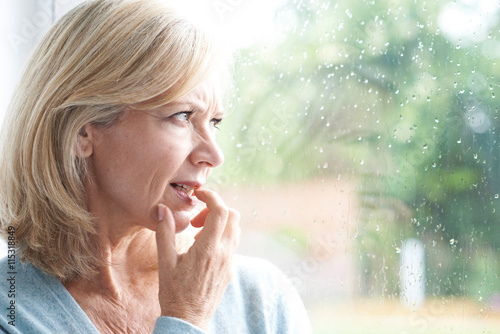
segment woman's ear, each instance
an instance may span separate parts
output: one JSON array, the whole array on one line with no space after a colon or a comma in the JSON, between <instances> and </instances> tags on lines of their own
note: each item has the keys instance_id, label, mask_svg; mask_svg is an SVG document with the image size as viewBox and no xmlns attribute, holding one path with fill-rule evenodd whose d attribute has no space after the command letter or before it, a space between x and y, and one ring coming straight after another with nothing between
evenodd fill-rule
<instances>
[{"instance_id":1,"label":"woman's ear","mask_svg":"<svg viewBox=\"0 0 500 334\"><path fill-rule=\"evenodd\" d=\"M87 158L91 156L93 152L93 147L95 139L95 131L96 131L95 127L89 124L87 124L81 128L78 133L77 139L76 156L80 158Z\"/></svg>"}]
</instances>

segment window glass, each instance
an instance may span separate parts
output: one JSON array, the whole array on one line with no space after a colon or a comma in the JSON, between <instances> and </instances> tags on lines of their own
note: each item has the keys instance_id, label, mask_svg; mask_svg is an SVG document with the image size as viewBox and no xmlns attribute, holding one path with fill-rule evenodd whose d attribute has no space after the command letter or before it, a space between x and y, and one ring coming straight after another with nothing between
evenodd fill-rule
<instances>
[{"instance_id":1,"label":"window glass","mask_svg":"<svg viewBox=\"0 0 500 334\"><path fill-rule=\"evenodd\" d=\"M276 8L272 42L263 41L241 50L236 67L236 94L233 111L222 126L220 142L226 152L226 163L213 180L229 202L242 211L244 231L241 252L267 257L280 266L297 285L305 300L316 333L495 333L500 327L499 244L500 166L498 93L500 80L499 5L497 1L466 0L452 1L289 1Z\"/></svg>"}]
</instances>

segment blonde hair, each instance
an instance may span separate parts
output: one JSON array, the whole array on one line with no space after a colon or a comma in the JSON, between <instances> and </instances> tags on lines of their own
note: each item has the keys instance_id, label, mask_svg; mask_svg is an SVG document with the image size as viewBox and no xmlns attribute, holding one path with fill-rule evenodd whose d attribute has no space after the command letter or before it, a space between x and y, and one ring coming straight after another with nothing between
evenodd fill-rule
<instances>
[{"instance_id":1,"label":"blonde hair","mask_svg":"<svg viewBox=\"0 0 500 334\"><path fill-rule=\"evenodd\" d=\"M98 246L95 223L87 209L84 182L86 171L85 160L77 157L77 134L83 126L90 123L103 126L112 126L126 108L132 106L136 109L148 109L163 105L185 94L216 71L224 71L226 61L211 37L175 10L155 1L143 0L100 0L83 3L61 18L46 35L32 55L9 107L9 113L4 122L0 168L0 209L1 229L4 239L14 228L18 252L23 260L64 281L79 277L90 277L103 262Z\"/></svg>"}]
</instances>

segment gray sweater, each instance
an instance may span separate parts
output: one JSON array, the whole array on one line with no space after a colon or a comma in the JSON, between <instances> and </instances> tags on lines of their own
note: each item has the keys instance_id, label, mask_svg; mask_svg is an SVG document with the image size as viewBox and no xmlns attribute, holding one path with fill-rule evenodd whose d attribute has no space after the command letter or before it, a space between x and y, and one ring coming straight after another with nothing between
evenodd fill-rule
<instances>
[{"instance_id":1,"label":"gray sweater","mask_svg":"<svg viewBox=\"0 0 500 334\"><path fill-rule=\"evenodd\" d=\"M212 319L208 333L289 333L306 334L311 332L307 315L302 302L295 290L281 272L269 262L259 259L235 255L235 265L233 278L223 297L222 301ZM94 325L65 288L59 281L31 265L11 261L10 266L6 257L0 261L0 330L7 333L99 333ZM180 319L169 317L158 317L153 333L204 333L200 329Z\"/></svg>"}]
</instances>

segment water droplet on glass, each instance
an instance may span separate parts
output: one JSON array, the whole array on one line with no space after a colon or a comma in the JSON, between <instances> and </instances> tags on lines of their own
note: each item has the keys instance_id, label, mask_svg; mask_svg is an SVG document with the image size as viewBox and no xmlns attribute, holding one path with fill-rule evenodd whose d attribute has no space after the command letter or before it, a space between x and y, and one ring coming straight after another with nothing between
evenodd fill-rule
<instances>
[{"instance_id":1,"label":"water droplet on glass","mask_svg":"<svg viewBox=\"0 0 500 334\"><path fill-rule=\"evenodd\" d=\"M497 199L500 197L498 193L494 195L494 198Z\"/></svg>"},{"instance_id":2,"label":"water droplet on glass","mask_svg":"<svg viewBox=\"0 0 500 334\"><path fill-rule=\"evenodd\" d=\"M378 231L380 230L379 225L376 225L376 226L375 230Z\"/></svg>"},{"instance_id":3,"label":"water droplet on glass","mask_svg":"<svg viewBox=\"0 0 500 334\"><path fill-rule=\"evenodd\" d=\"M439 123L439 122L438 118L435 118L435 123Z\"/></svg>"},{"instance_id":4,"label":"water droplet on glass","mask_svg":"<svg viewBox=\"0 0 500 334\"><path fill-rule=\"evenodd\" d=\"M450 239L449 243L451 244L449 245L454 245L456 242L456 240L452 238L453 239Z\"/></svg>"},{"instance_id":5,"label":"water droplet on glass","mask_svg":"<svg viewBox=\"0 0 500 334\"><path fill-rule=\"evenodd\" d=\"M242 146L242 144L241 143L237 143L236 146L237 148L241 148Z\"/></svg>"},{"instance_id":6,"label":"water droplet on glass","mask_svg":"<svg viewBox=\"0 0 500 334\"><path fill-rule=\"evenodd\" d=\"M461 137L458 141L457 139L457 143L460 144L462 143Z\"/></svg>"},{"instance_id":7,"label":"water droplet on glass","mask_svg":"<svg viewBox=\"0 0 500 334\"><path fill-rule=\"evenodd\" d=\"M477 161L478 156L476 152L473 156L475 160L476 159Z\"/></svg>"},{"instance_id":8,"label":"water droplet on glass","mask_svg":"<svg viewBox=\"0 0 500 334\"><path fill-rule=\"evenodd\" d=\"M323 168L323 169L327 169L328 167L328 163L324 163Z\"/></svg>"},{"instance_id":9,"label":"water droplet on glass","mask_svg":"<svg viewBox=\"0 0 500 334\"><path fill-rule=\"evenodd\" d=\"M428 148L428 145L426 144L424 144L423 147L424 150Z\"/></svg>"}]
</instances>

